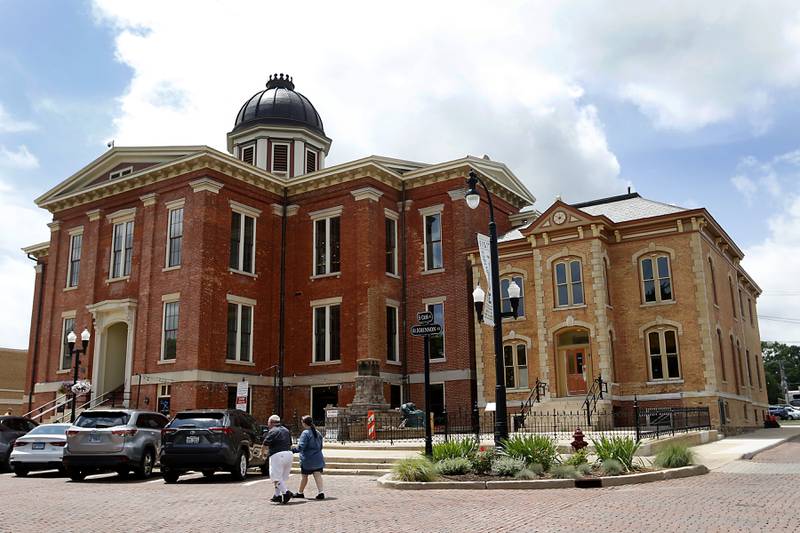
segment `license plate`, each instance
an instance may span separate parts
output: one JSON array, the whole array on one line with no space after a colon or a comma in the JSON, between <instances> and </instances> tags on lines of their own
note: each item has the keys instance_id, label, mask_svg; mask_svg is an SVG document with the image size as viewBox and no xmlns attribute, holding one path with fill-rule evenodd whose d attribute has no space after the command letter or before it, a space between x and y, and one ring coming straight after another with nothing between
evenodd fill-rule
<instances>
[{"instance_id":1,"label":"license plate","mask_svg":"<svg viewBox=\"0 0 800 533\"><path fill-rule=\"evenodd\" d=\"M88 441L91 443L100 443L102 439L101 440L101 436L102 435L93 433L89 435L89 437Z\"/></svg>"},{"instance_id":2,"label":"license plate","mask_svg":"<svg viewBox=\"0 0 800 533\"><path fill-rule=\"evenodd\" d=\"M198 444L200 440L200 436L187 436L186 439L186 444Z\"/></svg>"},{"instance_id":3,"label":"license plate","mask_svg":"<svg viewBox=\"0 0 800 533\"><path fill-rule=\"evenodd\" d=\"M41 442L42 443L36 442L34 444L33 442L32 449L35 450L43 450L45 447L45 443Z\"/></svg>"}]
</instances>

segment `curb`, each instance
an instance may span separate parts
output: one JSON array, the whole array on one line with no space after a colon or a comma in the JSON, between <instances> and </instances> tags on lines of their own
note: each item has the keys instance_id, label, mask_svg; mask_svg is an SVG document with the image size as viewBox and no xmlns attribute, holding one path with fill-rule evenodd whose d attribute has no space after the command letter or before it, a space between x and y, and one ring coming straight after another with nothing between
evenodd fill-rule
<instances>
[{"instance_id":1,"label":"curb","mask_svg":"<svg viewBox=\"0 0 800 533\"><path fill-rule=\"evenodd\" d=\"M453 481L431 482L406 482L393 480L391 473L386 474L377 479L379 485L386 488L401 490L480 489L548 489L609 487L633 484L637 484L702 475L710 472L705 465L693 465L686 467L618 476L582 479L575 480L568 479L514 480L484 481Z\"/></svg>"},{"instance_id":2,"label":"curb","mask_svg":"<svg viewBox=\"0 0 800 533\"><path fill-rule=\"evenodd\" d=\"M742 460L751 460L759 454L777 447L781 445L791 441L800 439L800 435L793 435L793 436L785 438L754 451L743 454L740 458Z\"/></svg>"}]
</instances>

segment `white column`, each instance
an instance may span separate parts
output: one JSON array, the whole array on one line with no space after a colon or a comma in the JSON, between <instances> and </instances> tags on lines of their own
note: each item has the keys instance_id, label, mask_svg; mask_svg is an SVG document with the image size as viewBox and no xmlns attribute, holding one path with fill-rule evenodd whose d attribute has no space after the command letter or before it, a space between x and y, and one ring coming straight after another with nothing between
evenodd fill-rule
<instances>
[{"instance_id":1,"label":"white column","mask_svg":"<svg viewBox=\"0 0 800 533\"><path fill-rule=\"evenodd\" d=\"M294 171L293 176L298 177L305 174L305 143L300 140L294 140Z\"/></svg>"},{"instance_id":2,"label":"white column","mask_svg":"<svg viewBox=\"0 0 800 533\"><path fill-rule=\"evenodd\" d=\"M263 169L267 170L267 160L268 140L264 138L265 139L257 139L256 144L256 166Z\"/></svg>"}]
</instances>

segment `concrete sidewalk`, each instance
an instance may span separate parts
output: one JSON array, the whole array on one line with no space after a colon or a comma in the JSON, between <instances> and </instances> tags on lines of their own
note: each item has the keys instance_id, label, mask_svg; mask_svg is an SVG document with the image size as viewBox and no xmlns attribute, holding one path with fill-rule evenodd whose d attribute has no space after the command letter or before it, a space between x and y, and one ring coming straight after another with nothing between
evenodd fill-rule
<instances>
[{"instance_id":1,"label":"concrete sidewalk","mask_svg":"<svg viewBox=\"0 0 800 533\"><path fill-rule=\"evenodd\" d=\"M800 437L800 426L785 426L780 428L756 430L752 432L725 438L715 442L693 447L695 463L704 465L713 471L731 462L742 459L748 459L757 453L774 447L789 440Z\"/></svg>"}]
</instances>

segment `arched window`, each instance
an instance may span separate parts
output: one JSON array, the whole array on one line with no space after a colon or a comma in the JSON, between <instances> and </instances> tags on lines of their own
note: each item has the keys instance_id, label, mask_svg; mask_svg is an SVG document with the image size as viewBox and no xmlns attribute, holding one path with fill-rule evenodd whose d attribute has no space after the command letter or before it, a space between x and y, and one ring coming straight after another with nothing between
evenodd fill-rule
<instances>
[{"instance_id":1,"label":"arched window","mask_svg":"<svg viewBox=\"0 0 800 533\"><path fill-rule=\"evenodd\" d=\"M606 304L610 306L612 305L611 299L610 286L610 282L608 266L608 261L604 256L603 261L604 277L606 293L607 300Z\"/></svg>"},{"instance_id":2,"label":"arched window","mask_svg":"<svg viewBox=\"0 0 800 533\"><path fill-rule=\"evenodd\" d=\"M747 367L748 381L750 387L753 387L753 379L750 361L750 354L749 349L745 349L745 359Z\"/></svg>"},{"instance_id":3,"label":"arched window","mask_svg":"<svg viewBox=\"0 0 800 533\"><path fill-rule=\"evenodd\" d=\"M505 386L509 389L528 389L528 384L527 353L525 344L519 343L515 344L505 344L503 351L505 374Z\"/></svg>"},{"instance_id":4,"label":"arched window","mask_svg":"<svg viewBox=\"0 0 800 533\"><path fill-rule=\"evenodd\" d=\"M511 279L521 288L518 312L518 317L524 317L525 313L524 298L524 285L522 276L512 276L512 277L501 279L500 283L501 285L500 291L501 293L501 307L503 312L511 312L512 310L510 300L508 294L508 289Z\"/></svg>"},{"instance_id":5,"label":"arched window","mask_svg":"<svg viewBox=\"0 0 800 533\"><path fill-rule=\"evenodd\" d=\"M740 364L739 365L740 383L745 386L745 380L744 369L745 365L742 359L742 355L740 342L737 339L736 344L737 353Z\"/></svg>"},{"instance_id":6,"label":"arched window","mask_svg":"<svg viewBox=\"0 0 800 533\"><path fill-rule=\"evenodd\" d=\"M733 317L735 318L737 317L736 302L735 294L732 280L729 276L728 280L729 282L729 288Z\"/></svg>"},{"instance_id":7,"label":"arched window","mask_svg":"<svg viewBox=\"0 0 800 533\"><path fill-rule=\"evenodd\" d=\"M556 307L563 307L575 305L582 305L584 301L581 260L577 259L569 259L560 261L555 264L555 281Z\"/></svg>"},{"instance_id":8,"label":"arched window","mask_svg":"<svg viewBox=\"0 0 800 533\"><path fill-rule=\"evenodd\" d=\"M724 347L722 333L720 330L717 330L720 358L721 365L722 381L725 382L727 381L725 360Z\"/></svg>"},{"instance_id":9,"label":"arched window","mask_svg":"<svg viewBox=\"0 0 800 533\"><path fill-rule=\"evenodd\" d=\"M714 304L718 304L718 299L717 290L714 267L712 259L709 256L708 260L710 273Z\"/></svg>"},{"instance_id":10,"label":"arched window","mask_svg":"<svg viewBox=\"0 0 800 533\"><path fill-rule=\"evenodd\" d=\"M640 258L640 274L641 278L643 299L645 303L672 301L673 297L669 256L662 253L654 253Z\"/></svg>"},{"instance_id":11,"label":"arched window","mask_svg":"<svg viewBox=\"0 0 800 533\"><path fill-rule=\"evenodd\" d=\"M655 381L681 378L677 334L676 329L660 328L653 330L649 331L647 335L647 345L650 373L650 380Z\"/></svg>"}]
</instances>

